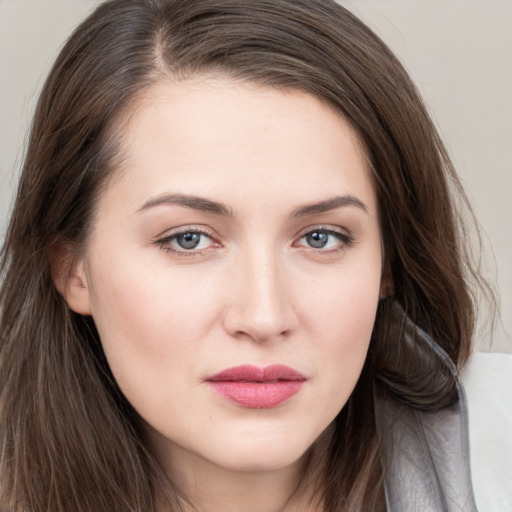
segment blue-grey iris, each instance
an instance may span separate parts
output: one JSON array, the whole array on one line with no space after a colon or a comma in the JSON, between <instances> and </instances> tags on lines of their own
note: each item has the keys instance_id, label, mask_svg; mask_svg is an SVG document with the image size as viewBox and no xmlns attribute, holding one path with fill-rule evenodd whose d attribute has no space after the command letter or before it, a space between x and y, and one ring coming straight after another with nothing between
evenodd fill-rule
<instances>
[{"instance_id":1,"label":"blue-grey iris","mask_svg":"<svg viewBox=\"0 0 512 512\"><path fill-rule=\"evenodd\" d=\"M200 233L188 232L190 233L185 233L177 236L176 240L179 246L184 249L192 249L196 248L200 241L201 235Z\"/></svg>"},{"instance_id":2,"label":"blue-grey iris","mask_svg":"<svg viewBox=\"0 0 512 512\"><path fill-rule=\"evenodd\" d=\"M329 234L322 232L313 232L311 233L310 233L306 236L307 242L311 247L316 248L322 248L327 244L328 240Z\"/></svg>"}]
</instances>

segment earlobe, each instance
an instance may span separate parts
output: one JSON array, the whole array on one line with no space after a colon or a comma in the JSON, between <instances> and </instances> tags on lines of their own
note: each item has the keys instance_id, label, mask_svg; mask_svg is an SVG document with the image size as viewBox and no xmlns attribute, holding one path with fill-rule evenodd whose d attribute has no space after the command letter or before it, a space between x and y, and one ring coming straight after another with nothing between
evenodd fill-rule
<instances>
[{"instance_id":1,"label":"earlobe","mask_svg":"<svg viewBox=\"0 0 512 512\"><path fill-rule=\"evenodd\" d=\"M70 250L61 244L57 244L52 248L50 258L51 264L52 278L59 293L63 296L71 310L82 315L91 315L89 288L85 271L83 258L77 256Z\"/></svg>"}]
</instances>

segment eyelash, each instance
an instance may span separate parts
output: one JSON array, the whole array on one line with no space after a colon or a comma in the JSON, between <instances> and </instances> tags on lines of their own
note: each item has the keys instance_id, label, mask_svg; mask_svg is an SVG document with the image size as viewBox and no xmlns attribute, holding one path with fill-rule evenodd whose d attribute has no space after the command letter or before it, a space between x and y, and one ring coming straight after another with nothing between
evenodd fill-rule
<instances>
[{"instance_id":1,"label":"eyelash","mask_svg":"<svg viewBox=\"0 0 512 512\"><path fill-rule=\"evenodd\" d=\"M155 242L161 249L178 257L193 257L203 255L214 247L208 247L204 249L195 249L187 250L183 248L181 250L173 248L171 244L174 241L179 237L184 235L191 234L204 236L210 239L216 247L220 247L221 245L215 238L211 232L201 229L191 227L187 228L181 229L170 234L160 239Z\"/></svg>"},{"instance_id":2,"label":"eyelash","mask_svg":"<svg viewBox=\"0 0 512 512\"><path fill-rule=\"evenodd\" d=\"M162 238L155 241L156 245L166 252L171 253L179 257L194 257L203 255L207 252L216 247L221 247L221 245L215 238L211 232L193 227L189 227L174 232ZM293 244L294 247L302 247L319 253L330 254L352 247L355 241L355 237L351 234L345 231L334 229L331 227L318 226L302 232ZM192 249L190 250L173 248L171 244L179 237L189 234L204 236L210 239L215 247L209 247L202 249ZM335 237L339 242L339 246L334 248L327 249L296 245L304 238L315 233Z\"/></svg>"},{"instance_id":3,"label":"eyelash","mask_svg":"<svg viewBox=\"0 0 512 512\"><path fill-rule=\"evenodd\" d=\"M333 227L318 226L308 229L301 234L297 240L299 241L310 235L316 233L331 236L337 239L339 243L337 247L329 249L317 248L309 246L305 248L324 254L331 254L345 249L350 248L354 245L356 239L355 239L354 235L340 229L334 229ZM295 247L297 242L294 242Z\"/></svg>"}]
</instances>

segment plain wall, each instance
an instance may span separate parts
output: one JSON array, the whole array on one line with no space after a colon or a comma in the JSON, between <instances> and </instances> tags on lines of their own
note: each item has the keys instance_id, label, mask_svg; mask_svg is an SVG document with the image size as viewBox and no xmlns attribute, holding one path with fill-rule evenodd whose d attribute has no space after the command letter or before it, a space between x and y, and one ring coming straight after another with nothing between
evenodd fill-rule
<instances>
[{"instance_id":1,"label":"plain wall","mask_svg":"<svg viewBox=\"0 0 512 512\"><path fill-rule=\"evenodd\" d=\"M512 350L512 122L512 0L352 0L342 2L365 21L388 43L405 65L420 89L441 132L464 183L484 232L487 275L500 289L502 322L494 332L492 350ZM92 0L0 0L0 240L3 236L23 154L24 143L39 88L58 50L71 30L97 2ZM490 337L485 330L477 341L480 348L489 349Z\"/></svg>"}]
</instances>

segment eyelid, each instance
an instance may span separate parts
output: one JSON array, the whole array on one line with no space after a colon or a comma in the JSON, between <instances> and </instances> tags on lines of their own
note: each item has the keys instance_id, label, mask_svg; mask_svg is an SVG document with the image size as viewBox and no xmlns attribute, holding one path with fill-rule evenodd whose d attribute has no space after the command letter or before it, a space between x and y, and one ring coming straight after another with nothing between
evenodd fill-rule
<instances>
[{"instance_id":1,"label":"eyelid","mask_svg":"<svg viewBox=\"0 0 512 512\"><path fill-rule=\"evenodd\" d=\"M155 241L158 241L159 239L170 238L184 233L191 232L199 233L203 234L212 238L218 238L218 235L212 229L205 225L197 224L186 224L174 228L168 229L159 234L155 237Z\"/></svg>"},{"instance_id":2,"label":"eyelid","mask_svg":"<svg viewBox=\"0 0 512 512\"><path fill-rule=\"evenodd\" d=\"M315 251L324 252L334 251L353 246L356 238L349 230L331 225L312 225L301 230L296 236L292 245L294 245L308 234L315 232L323 232L338 237L340 241L341 247L333 249L326 249L303 246L299 246Z\"/></svg>"},{"instance_id":3,"label":"eyelid","mask_svg":"<svg viewBox=\"0 0 512 512\"><path fill-rule=\"evenodd\" d=\"M191 257L203 254L211 249L220 247L222 246L218 239L218 235L210 228L200 225L185 225L165 231L165 232L155 238L154 243L163 250L178 256ZM181 250L171 246L171 241L181 235L187 233L197 233L205 236L212 240L212 245L213 246L201 249Z\"/></svg>"}]
</instances>

